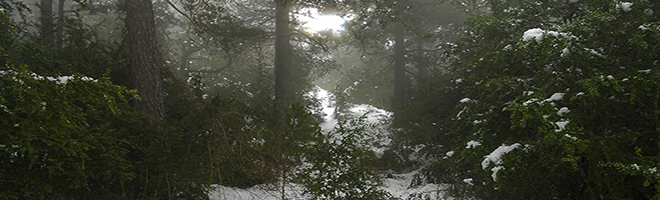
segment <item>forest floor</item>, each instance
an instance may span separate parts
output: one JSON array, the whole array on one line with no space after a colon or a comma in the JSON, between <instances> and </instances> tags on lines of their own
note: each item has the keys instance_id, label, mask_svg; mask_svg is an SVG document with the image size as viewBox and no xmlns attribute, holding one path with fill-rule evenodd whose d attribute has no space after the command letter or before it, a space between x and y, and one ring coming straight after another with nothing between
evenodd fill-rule
<instances>
[{"instance_id":1,"label":"forest floor","mask_svg":"<svg viewBox=\"0 0 660 200\"><path fill-rule=\"evenodd\" d=\"M280 184L260 185L245 189L221 186L215 185L209 196L211 200L282 200L282 194L289 200L302 200L311 199L311 197L303 194L303 186L294 183L285 185L285 191L283 192ZM441 199L444 195L445 185L427 184L416 187L410 187L412 181L417 171L403 174L394 174L389 178L383 179L382 189L390 194L395 199L400 199L404 200L409 199ZM420 197L420 196L425 198L412 198L415 197Z\"/></svg>"},{"instance_id":2,"label":"forest floor","mask_svg":"<svg viewBox=\"0 0 660 200\"><path fill-rule=\"evenodd\" d=\"M279 200L283 199L296 200L311 199L311 197L303 193L303 186L293 183L286 183L283 189L281 183L266 184L258 185L248 188L238 188L215 185L209 194L210 200ZM438 199L443 197L444 190L448 186L435 184L423 184L415 187L411 187L414 177L420 172L417 170L401 174L393 173L385 174L380 187L383 191L387 192L395 199L418 199L412 197L423 197L420 199ZM368 138L379 145L370 146L371 151L377 154L382 154L390 142L386 129L388 118L391 117L391 112L366 104L351 105L348 114L354 118L363 116L365 123L376 124L368 134ZM329 133L338 125L338 121L334 118L334 104L329 92L318 87L312 94L321 101L325 121L321 125L323 131Z\"/></svg>"}]
</instances>

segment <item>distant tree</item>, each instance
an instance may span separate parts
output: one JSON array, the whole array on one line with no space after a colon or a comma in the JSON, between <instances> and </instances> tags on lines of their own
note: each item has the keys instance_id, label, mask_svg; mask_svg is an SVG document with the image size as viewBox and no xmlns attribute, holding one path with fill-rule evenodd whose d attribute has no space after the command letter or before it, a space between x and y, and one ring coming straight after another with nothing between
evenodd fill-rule
<instances>
[{"instance_id":1,"label":"distant tree","mask_svg":"<svg viewBox=\"0 0 660 200\"><path fill-rule=\"evenodd\" d=\"M58 48L62 48L63 43L64 39L64 28L65 22L64 7L66 0L58 0L58 12L57 23L56 36L55 47Z\"/></svg>"},{"instance_id":2,"label":"distant tree","mask_svg":"<svg viewBox=\"0 0 660 200\"><path fill-rule=\"evenodd\" d=\"M39 7L39 21L40 25L39 30L39 36L42 42L48 47L53 48L55 44L55 24L53 18L53 0L40 0Z\"/></svg>"},{"instance_id":3,"label":"distant tree","mask_svg":"<svg viewBox=\"0 0 660 200\"><path fill-rule=\"evenodd\" d=\"M378 77L390 79L389 83L393 89L391 96L390 107L395 113L394 122L395 126L407 125L408 117L413 112L406 107L414 97L415 88L420 87L428 78L439 75L442 70L440 57L434 55L437 51L439 45L452 40L452 28L463 21L465 15L453 6L445 1L433 1L413 0L409 1L373 1L370 9L359 12L359 16L352 23L352 28L354 45L363 50L364 57L382 57L388 61L377 72L386 71L392 75ZM385 44L386 48L381 47Z\"/></svg>"},{"instance_id":4,"label":"distant tree","mask_svg":"<svg viewBox=\"0 0 660 200\"><path fill-rule=\"evenodd\" d=\"M274 64L275 72L275 99L276 125L278 130L282 131L286 129L285 112L291 104L292 93L290 80L292 79L291 75L292 65L291 61L292 53L290 42L290 37L291 33L290 26L290 14L291 2L288 0L279 0L275 2L275 49L275 60Z\"/></svg>"},{"instance_id":5,"label":"distant tree","mask_svg":"<svg viewBox=\"0 0 660 200\"><path fill-rule=\"evenodd\" d=\"M406 89L408 85L406 70L406 61L405 32L406 28L401 20L394 25L394 66L393 64L394 72L394 87L393 104L392 108L395 115L394 118L394 125L398 126L402 125L405 120L404 114L405 106L407 100Z\"/></svg>"}]
</instances>

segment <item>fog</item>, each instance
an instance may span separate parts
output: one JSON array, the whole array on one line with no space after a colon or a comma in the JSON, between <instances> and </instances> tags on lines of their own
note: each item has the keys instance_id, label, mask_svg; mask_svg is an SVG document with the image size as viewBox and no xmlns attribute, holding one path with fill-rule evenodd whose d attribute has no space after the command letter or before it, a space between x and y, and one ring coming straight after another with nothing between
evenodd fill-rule
<instances>
[{"instance_id":1,"label":"fog","mask_svg":"<svg viewBox=\"0 0 660 200\"><path fill-rule=\"evenodd\" d=\"M261 199L430 199L651 199L660 195L657 162L660 149L660 114L658 103L660 22L657 14L660 3L642 0L619 1L549 0L512 1L508 0L181 0L0 0L1 119L0 166L0 199L63 198L178 199Z\"/></svg>"}]
</instances>

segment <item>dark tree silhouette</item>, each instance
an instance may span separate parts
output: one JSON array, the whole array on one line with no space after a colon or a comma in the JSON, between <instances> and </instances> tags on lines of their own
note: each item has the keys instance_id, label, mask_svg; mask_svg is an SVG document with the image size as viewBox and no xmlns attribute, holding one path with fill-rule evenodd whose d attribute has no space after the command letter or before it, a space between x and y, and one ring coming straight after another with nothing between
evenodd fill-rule
<instances>
[{"instance_id":1,"label":"dark tree silhouette","mask_svg":"<svg viewBox=\"0 0 660 200\"><path fill-rule=\"evenodd\" d=\"M136 108L140 111L146 114L151 122L155 122L163 117L163 99L161 69L163 68L158 56L157 41L155 27L154 14L151 0L132 0L126 2L126 26L128 33L127 37L130 54L130 60L132 71L133 83L138 92L142 100L136 102Z\"/></svg>"},{"instance_id":2,"label":"dark tree silhouette","mask_svg":"<svg viewBox=\"0 0 660 200\"><path fill-rule=\"evenodd\" d=\"M275 19L276 23L275 40L275 99L276 121L278 129L282 130L286 129L285 115L285 111L291 104L290 100L292 93L290 86L291 74L290 70L291 64L291 58L290 31L290 26L289 28L290 20L289 15L290 3L285 0L275 0L276 8L276 14Z\"/></svg>"}]
</instances>

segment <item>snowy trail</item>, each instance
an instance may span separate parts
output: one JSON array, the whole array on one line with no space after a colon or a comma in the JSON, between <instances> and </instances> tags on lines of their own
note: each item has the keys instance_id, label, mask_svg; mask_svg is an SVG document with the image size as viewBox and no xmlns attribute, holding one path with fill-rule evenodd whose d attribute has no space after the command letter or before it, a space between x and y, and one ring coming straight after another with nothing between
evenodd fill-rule
<instances>
[{"instance_id":1,"label":"snowy trail","mask_svg":"<svg viewBox=\"0 0 660 200\"><path fill-rule=\"evenodd\" d=\"M423 199L438 199L444 195L443 191L447 188L445 185L431 184L426 184L416 187L410 187L411 184L415 175L419 173L419 171L412 171L412 172L401 174L394 174L392 178L387 178L383 180L383 184L381 188L391 194L393 198L402 199L408 199L414 195L420 195L424 197Z\"/></svg>"},{"instance_id":2,"label":"snowy trail","mask_svg":"<svg viewBox=\"0 0 660 200\"><path fill-rule=\"evenodd\" d=\"M389 178L383 178L383 184L380 188L389 193L396 199L408 199L414 195L420 195L434 199L442 195L442 191L447 187L440 185L432 184L428 184L417 187L411 188L410 185L418 171L415 171L403 174L394 174ZM212 200L282 200L282 195L281 186L274 184L268 185L259 185L245 189L228 187L215 185L208 197ZM370 146L371 150L378 154L382 154L390 140L385 129L386 124L383 124L383 120L388 119L393 113L367 104L361 104L359 105L353 105L350 109L353 117L360 117L366 114L365 122L372 124L381 124L372 131L370 137L377 143L383 146ZM325 133L333 130L338 123L333 115L334 109L331 99L330 93L326 90L317 87L313 95L321 101L325 122L321 124L322 129ZM301 194L304 188L300 185L294 184L287 184L284 193L286 199L293 200L298 200L311 199L311 197Z\"/></svg>"},{"instance_id":3,"label":"snowy trail","mask_svg":"<svg viewBox=\"0 0 660 200\"><path fill-rule=\"evenodd\" d=\"M419 171L413 171L413 172L402 174L394 174L392 178L387 178L383 180L383 184L380 188L389 193L394 199L409 199L415 195L418 197L422 196L422 199L438 199L443 197L443 191L447 186L434 184L427 184L413 188L409 187L414 177ZM277 185L258 185L253 187L245 189L220 186L216 186L209 196L211 200L282 200L282 194ZM309 196L302 195L303 190L302 186L295 184L290 184L286 186L285 193L285 198L291 200L300 200L313 199Z\"/></svg>"}]
</instances>

